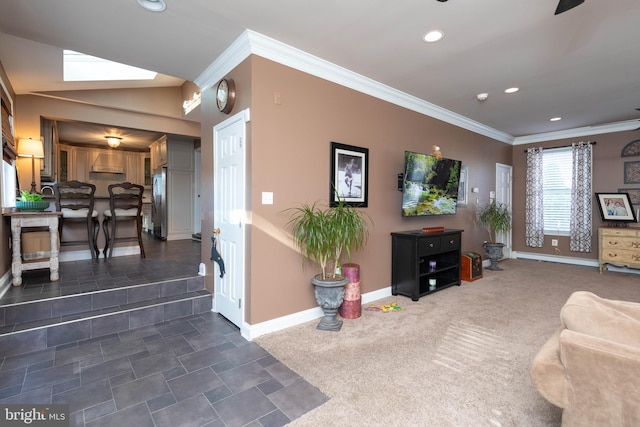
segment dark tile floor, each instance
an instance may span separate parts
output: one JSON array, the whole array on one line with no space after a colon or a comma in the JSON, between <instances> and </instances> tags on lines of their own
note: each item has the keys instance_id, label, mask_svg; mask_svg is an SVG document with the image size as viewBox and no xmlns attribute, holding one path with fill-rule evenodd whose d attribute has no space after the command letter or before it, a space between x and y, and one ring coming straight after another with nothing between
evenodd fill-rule
<instances>
[{"instance_id":1,"label":"dark tile floor","mask_svg":"<svg viewBox=\"0 0 640 427\"><path fill-rule=\"evenodd\" d=\"M19 287L11 287L0 300L0 305L18 302L30 301L53 297L149 283L165 280L192 277L197 275L200 258L201 243L193 240L160 241L145 233L143 240L147 257L143 260L139 255L114 257L108 264L102 256L95 264L90 260L62 262L59 269L60 279L56 282L49 282L49 270L24 271L23 276L23 285Z\"/></svg>"},{"instance_id":2,"label":"dark tile floor","mask_svg":"<svg viewBox=\"0 0 640 427\"><path fill-rule=\"evenodd\" d=\"M220 426L281 426L326 402L329 398L259 346L242 338L237 327L215 313L206 313L96 338L0 359L0 404L39 404L62 403L70 405L70 426L156 426ZM0 304L7 298L41 298L52 292L63 296L65 288L80 292L104 286L123 286L145 280L151 283L167 276L196 273L200 258L200 243L190 241L161 242L151 239L145 246L147 257L144 261L138 256L116 258L107 266L102 258L96 265L89 260L61 264L61 280L56 288L34 272L25 275L25 287L0 300Z\"/></svg>"}]
</instances>

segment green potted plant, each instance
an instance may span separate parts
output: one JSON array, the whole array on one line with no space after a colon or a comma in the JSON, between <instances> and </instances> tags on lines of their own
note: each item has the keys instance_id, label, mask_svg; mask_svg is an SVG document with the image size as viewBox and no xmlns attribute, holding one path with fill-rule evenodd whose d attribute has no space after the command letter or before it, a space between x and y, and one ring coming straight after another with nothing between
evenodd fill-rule
<instances>
[{"instance_id":1,"label":"green potted plant","mask_svg":"<svg viewBox=\"0 0 640 427\"><path fill-rule=\"evenodd\" d=\"M315 295L317 303L324 310L324 316L316 328L322 330L339 331L343 321L336 319L337 312L343 301L344 293L344 287L349 280L342 276L340 266L341 256L345 253L350 261L352 252L361 249L368 239L370 219L361 211L341 200L335 208L322 208L316 203L287 209L290 215L287 225L291 230L294 243L300 250L303 256L320 267L321 272L313 277L311 281L315 288Z\"/></svg>"},{"instance_id":2,"label":"green potted plant","mask_svg":"<svg viewBox=\"0 0 640 427\"><path fill-rule=\"evenodd\" d=\"M20 192L20 196L16 200L16 208L20 209L20 211L27 212L39 212L43 211L49 207L50 201L44 201L42 195L38 193L31 193L28 191L24 190Z\"/></svg>"},{"instance_id":3,"label":"green potted plant","mask_svg":"<svg viewBox=\"0 0 640 427\"><path fill-rule=\"evenodd\" d=\"M487 229L489 237L489 241L485 243L485 249L492 264L487 268L490 270L502 270L496 264L503 256L504 243L497 242L497 233L506 232L511 229L511 212L508 206L493 200L478 212L478 222Z\"/></svg>"}]
</instances>

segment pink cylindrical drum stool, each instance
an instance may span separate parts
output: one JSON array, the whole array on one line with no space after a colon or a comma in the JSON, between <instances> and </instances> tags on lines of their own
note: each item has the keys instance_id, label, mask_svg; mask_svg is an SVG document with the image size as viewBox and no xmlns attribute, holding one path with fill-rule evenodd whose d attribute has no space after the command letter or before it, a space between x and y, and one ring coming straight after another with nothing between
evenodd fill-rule
<instances>
[{"instance_id":1,"label":"pink cylindrical drum stool","mask_svg":"<svg viewBox=\"0 0 640 427\"><path fill-rule=\"evenodd\" d=\"M342 275L350 280L345 286L344 300L339 310L339 313L342 318L349 319L355 319L361 316L361 302L360 283L359 264L348 263L342 265Z\"/></svg>"}]
</instances>

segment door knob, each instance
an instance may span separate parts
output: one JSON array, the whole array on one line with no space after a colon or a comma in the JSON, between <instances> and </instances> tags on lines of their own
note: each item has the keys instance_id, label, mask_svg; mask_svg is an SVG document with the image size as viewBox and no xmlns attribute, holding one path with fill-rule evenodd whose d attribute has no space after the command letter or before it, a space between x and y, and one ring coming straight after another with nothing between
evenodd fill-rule
<instances>
[{"instance_id":1,"label":"door knob","mask_svg":"<svg viewBox=\"0 0 640 427\"><path fill-rule=\"evenodd\" d=\"M220 234L220 228L214 228L212 231L214 235Z\"/></svg>"}]
</instances>

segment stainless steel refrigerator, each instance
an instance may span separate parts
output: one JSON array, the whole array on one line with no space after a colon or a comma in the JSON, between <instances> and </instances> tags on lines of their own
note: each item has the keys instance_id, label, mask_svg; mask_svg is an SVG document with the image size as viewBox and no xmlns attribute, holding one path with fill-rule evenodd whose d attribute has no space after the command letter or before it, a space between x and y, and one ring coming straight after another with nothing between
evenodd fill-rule
<instances>
[{"instance_id":1,"label":"stainless steel refrigerator","mask_svg":"<svg viewBox=\"0 0 640 427\"><path fill-rule=\"evenodd\" d=\"M165 240L167 236L167 170L166 166L155 170L154 169L152 191L152 217L154 236L160 239Z\"/></svg>"}]
</instances>

